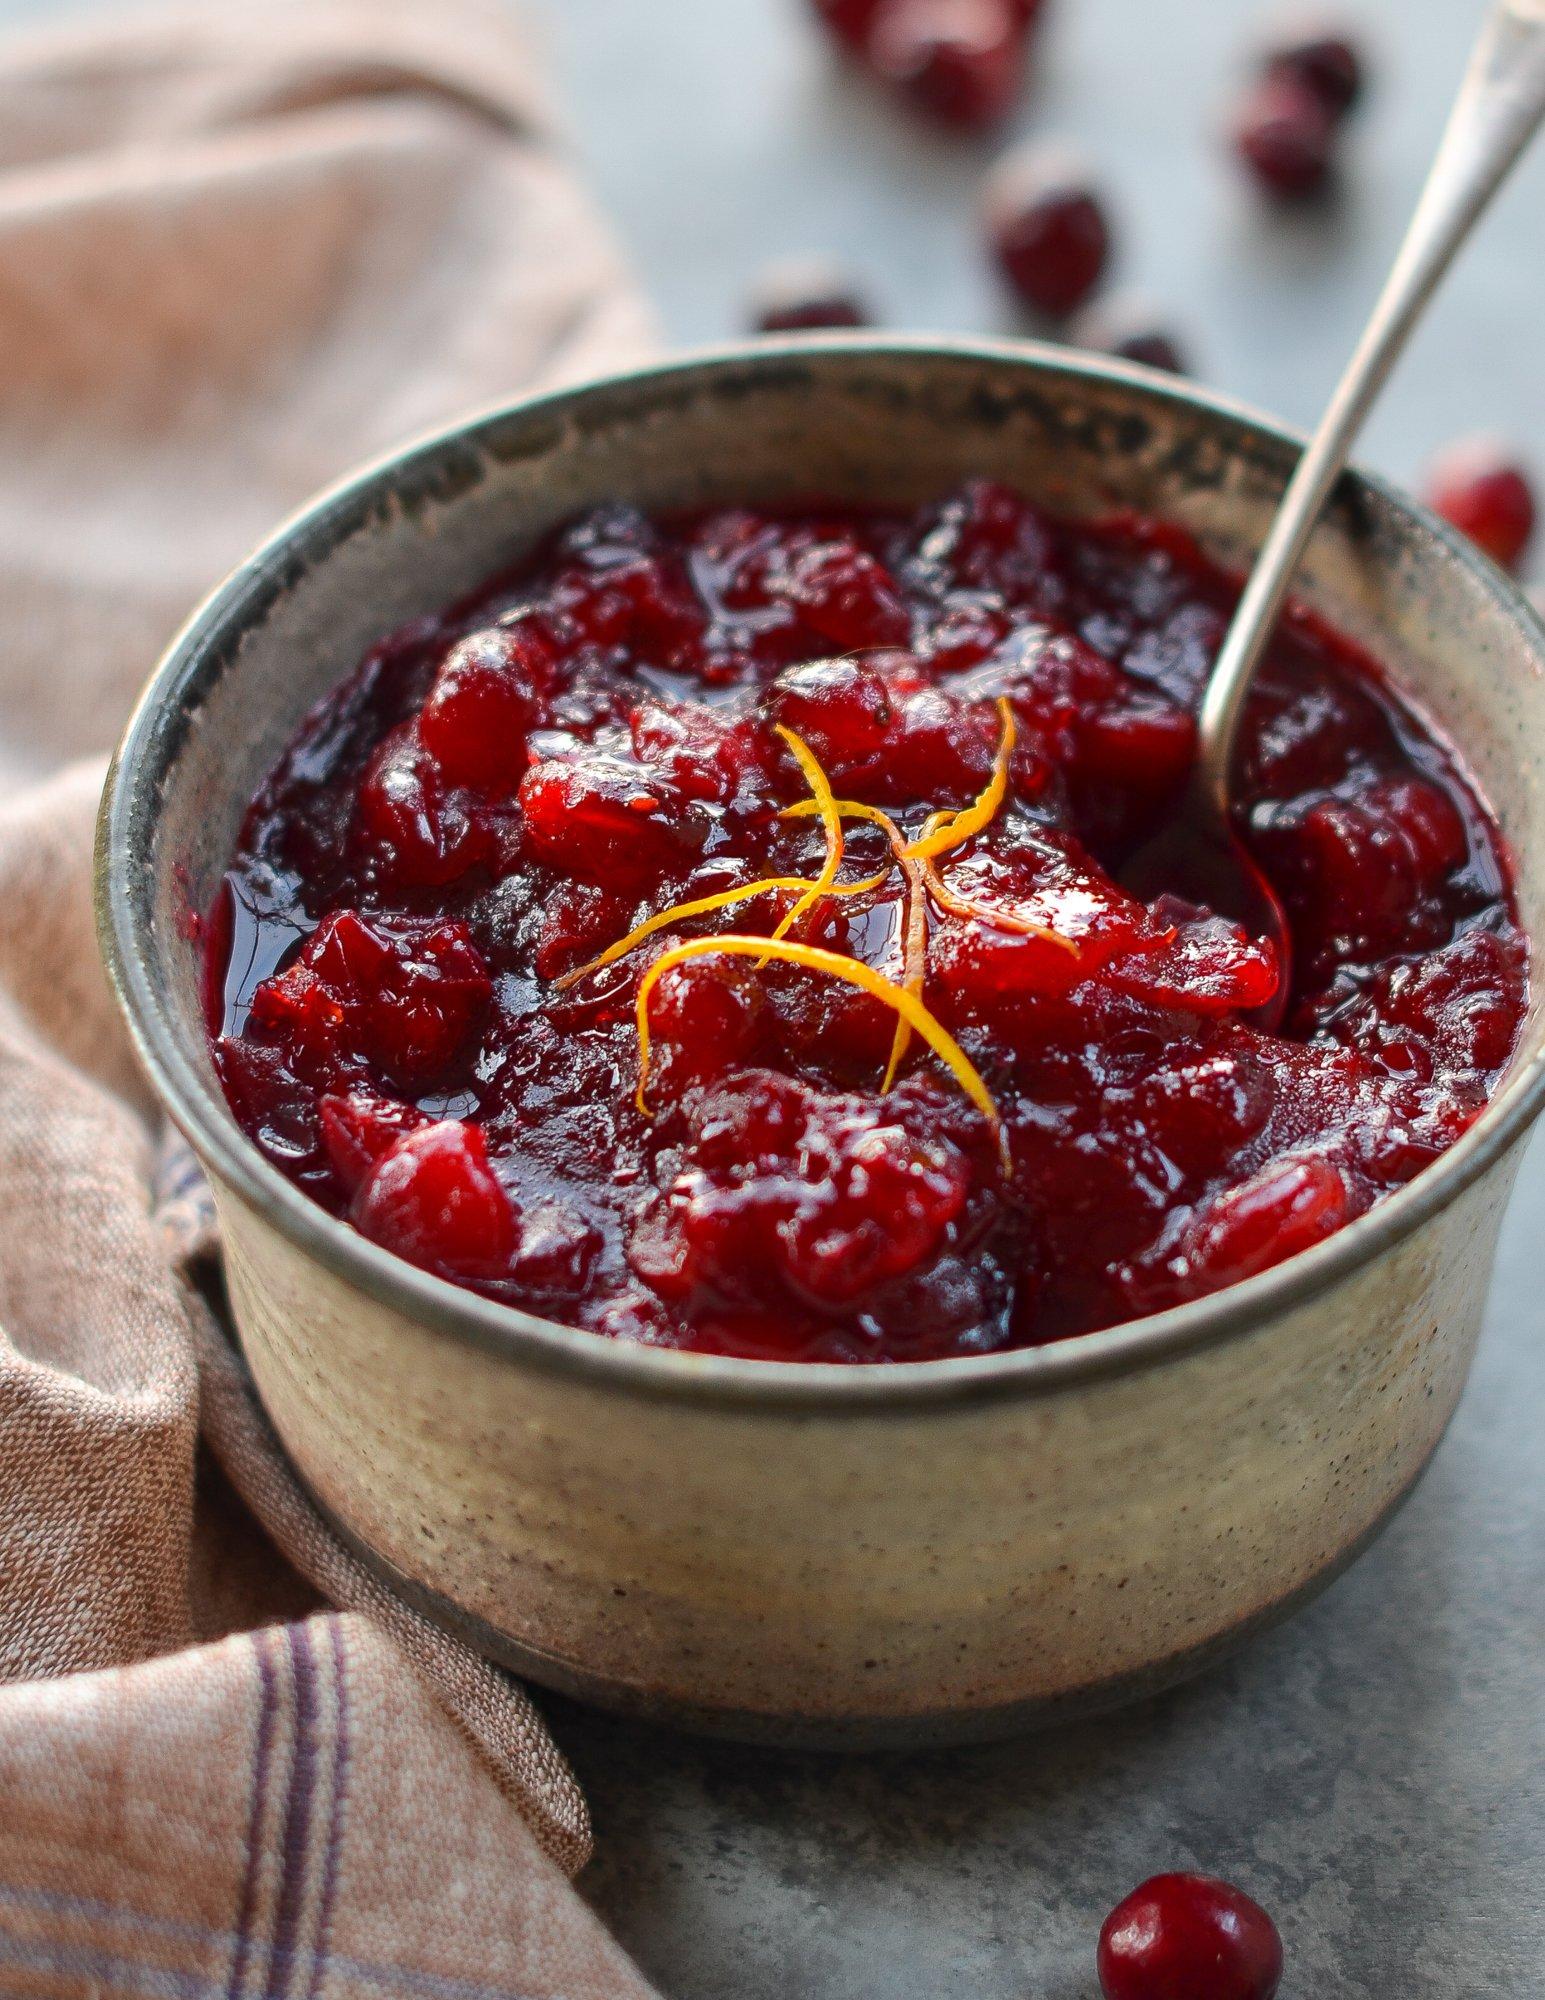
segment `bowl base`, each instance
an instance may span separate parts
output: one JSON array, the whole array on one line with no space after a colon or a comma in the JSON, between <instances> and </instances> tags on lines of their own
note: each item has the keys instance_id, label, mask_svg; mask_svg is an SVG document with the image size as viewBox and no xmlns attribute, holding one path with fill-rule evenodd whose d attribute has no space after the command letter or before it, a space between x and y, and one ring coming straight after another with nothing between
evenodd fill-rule
<instances>
[{"instance_id":1,"label":"bowl base","mask_svg":"<svg viewBox=\"0 0 1545 2000\"><path fill-rule=\"evenodd\" d=\"M417 1612L497 1665L527 1681L612 1715L716 1739L791 1750L861 1753L969 1745L1033 1733L1117 1709L1158 1694L1222 1662L1252 1638L1290 1617L1324 1591L1372 1545L1411 1497L1432 1460L1430 1451L1407 1483L1374 1521L1309 1579L1278 1600L1196 1644L1164 1656L1140 1668L1048 1696L971 1709L825 1716L748 1711L692 1702L634 1683L598 1674L511 1636L400 1570L329 1511L295 1475L332 1530L374 1577Z\"/></svg>"}]
</instances>

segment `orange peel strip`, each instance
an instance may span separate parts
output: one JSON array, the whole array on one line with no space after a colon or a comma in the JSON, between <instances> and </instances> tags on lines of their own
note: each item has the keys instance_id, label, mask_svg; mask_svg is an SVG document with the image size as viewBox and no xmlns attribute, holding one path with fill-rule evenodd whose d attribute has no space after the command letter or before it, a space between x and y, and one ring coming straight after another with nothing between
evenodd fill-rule
<instances>
[{"instance_id":1,"label":"orange peel strip","mask_svg":"<svg viewBox=\"0 0 1545 2000\"><path fill-rule=\"evenodd\" d=\"M903 951L903 988L922 1004L926 970L927 920L923 864L910 855L905 838L893 819L881 809L855 801L837 801L837 809L843 817L860 819L879 826L884 832L906 879L908 888ZM888 1095L909 1046L912 1030L904 1015L898 1017L880 1095Z\"/></svg>"},{"instance_id":2,"label":"orange peel strip","mask_svg":"<svg viewBox=\"0 0 1545 2000\"><path fill-rule=\"evenodd\" d=\"M703 915L778 891L805 893L814 886L808 878L778 876L755 881L671 906L647 919L587 963L564 974L552 982L556 991L564 991L633 950L650 936L677 922ZM883 873L850 883L830 883L824 892L844 896L867 893L882 886L887 876Z\"/></svg>"},{"instance_id":3,"label":"orange peel strip","mask_svg":"<svg viewBox=\"0 0 1545 2000\"><path fill-rule=\"evenodd\" d=\"M990 927L1020 935L1036 937L1056 946L1076 959L1082 956L1077 943L1049 926L1037 924L989 901L961 895L946 884L933 860L924 858L918 862L929 893L942 910L949 914L982 922Z\"/></svg>"},{"instance_id":4,"label":"orange peel strip","mask_svg":"<svg viewBox=\"0 0 1545 2000\"><path fill-rule=\"evenodd\" d=\"M652 990L667 971L694 958L716 953L756 958L764 956L834 977L862 990L894 1009L940 1060L995 1131L1004 1159L1008 1155L998 1110L982 1078L964 1050L918 998L856 958L786 939L773 940L744 934L724 933L671 946L654 960L640 984L636 1002L640 1071L636 1102L643 1116L651 1116L647 1101L650 1043L648 1011Z\"/></svg>"},{"instance_id":5,"label":"orange peel strip","mask_svg":"<svg viewBox=\"0 0 1545 2000\"><path fill-rule=\"evenodd\" d=\"M1000 696L996 702L1001 724L1000 742L994 758L992 774L987 785L970 805L947 813L933 815L923 832L906 847L909 855L927 860L956 848L985 830L1000 809L1007 792L1009 760L1017 738L1017 729L1012 709L1007 699Z\"/></svg>"},{"instance_id":6,"label":"orange peel strip","mask_svg":"<svg viewBox=\"0 0 1545 2000\"><path fill-rule=\"evenodd\" d=\"M825 836L826 852L822 868L817 878L782 919L773 932L774 939L782 939L804 914L829 892L839 872L844 850L842 822L829 780L819 762L803 739L794 730L776 724L776 732L789 748L810 787L813 806L820 816Z\"/></svg>"}]
</instances>

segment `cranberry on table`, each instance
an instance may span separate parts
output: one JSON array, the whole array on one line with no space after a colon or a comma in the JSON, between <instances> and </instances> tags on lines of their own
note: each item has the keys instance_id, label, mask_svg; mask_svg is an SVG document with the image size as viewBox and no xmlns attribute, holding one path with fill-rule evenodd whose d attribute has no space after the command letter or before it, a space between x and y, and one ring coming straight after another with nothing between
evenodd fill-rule
<instances>
[{"instance_id":1,"label":"cranberry on table","mask_svg":"<svg viewBox=\"0 0 1545 2000\"><path fill-rule=\"evenodd\" d=\"M1536 523L1536 503L1528 475L1500 442L1487 438L1471 438L1447 448L1430 466L1425 483L1425 496L1431 508L1464 533L1504 569L1516 568L1532 541Z\"/></svg>"},{"instance_id":2,"label":"cranberry on table","mask_svg":"<svg viewBox=\"0 0 1545 2000\"><path fill-rule=\"evenodd\" d=\"M1121 335L1112 341L1108 350L1114 357L1125 359L1168 373L1183 375L1188 372L1180 349L1173 337L1162 329L1137 330Z\"/></svg>"},{"instance_id":3,"label":"cranberry on table","mask_svg":"<svg viewBox=\"0 0 1545 2000\"><path fill-rule=\"evenodd\" d=\"M1284 74L1267 74L1250 88L1236 111L1231 136L1236 153L1269 198L1286 202L1305 202L1323 195L1332 183L1336 159L1337 121L1318 94L1297 78Z\"/></svg>"},{"instance_id":4,"label":"cranberry on table","mask_svg":"<svg viewBox=\"0 0 1545 2000\"><path fill-rule=\"evenodd\" d=\"M986 223L991 249L1000 270L1019 300L1035 312L1064 319L1085 304L1105 274L1111 250L1111 233L1103 204L1077 164L1060 155L1033 149L1013 152L1000 162L987 187Z\"/></svg>"},{"instance_id":5,"label":"cranberry on table","mask_svg":"<svg viewBox=\"0 0 1545 2000\"><path fill-rule=\"evenodd\" d=\"M819 20L842 46L855 53L862 50L885 0L811 0L814 12Z\"/></svg>"},{"instance_id":6,"label":"cranberry on table","mask_svg":"<svg viewBox=\"0 0 1545 2000\"><path fill-rule=\"evenodd\" d=\"M1123 298L1090 309L1072 328L1072 339L1077 346L1177 375L1189 374L1185 352L1179 340L1157 311L1141 298Z\"/></svg>"},{"instance_id":7,"label":"cranberry on table","mask_svg":"<svg viewBox=\"0 0 1545 2000\"><path fill-rule=\"evenodd\" d=\"M1348 35L1323 25L1317 30L1310 27L1281 36L1266 48L1262 67L1267 75L1285 77L1310 90L1334 121L1344 118L1357 106L1365 87L1365 64L1356 42Z\"/></svg>"},{"instance_id":8,"label":"cranberry on table","mask_svg":"<svg viewBox=\"0 0 1545 2000\"><path fill-rule=\"evenodd\" d=\"M1281 1939L1271 1918L1256 1902L1228 1883L1198 1874L1172 1873L1149 1878L1112 1911L1101 1930L1097 1970L1105 2000L1274 2000L1284 1967Z\"/></svg>"},{"instance_id":9,"label":"cranberry on table","mask_svg":"<svg viewBox=\"0 0 1545 2000\"><path fill-rule=\"evenodd\" d=\"M1019 95L1026 69L1026 35L1018 0L890 0L876 19L868 43L868 60L877 78L894 88L910 106L940 125L966 131L987 130L1002 122Z\"/></svg>"},{"instance_id":10,"label":"cranberry on table","mask_svg":"<svg viewBox=\"0 0 1545 2000\"><path fill-rule=\"evenodd\" d=\"M814 258L785 260L764 269L753 286L748 317L754 331L765 334L826 329L863 328L873 324L869 308L850 276L836 263Z\"/></svg>"}]
</instances>

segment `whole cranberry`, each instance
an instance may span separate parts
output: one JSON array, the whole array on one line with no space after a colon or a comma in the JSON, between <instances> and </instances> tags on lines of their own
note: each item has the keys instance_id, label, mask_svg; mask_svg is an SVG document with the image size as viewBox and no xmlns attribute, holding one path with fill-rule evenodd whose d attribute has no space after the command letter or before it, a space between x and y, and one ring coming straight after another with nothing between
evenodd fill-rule
<instances>
[{"instance_id":1,"label":"whole cranberry","mask_svg":"<svg viewBox=\"0 0 1545 2000\"><path fill-rule=\"evenodd\" d=\"M872 324L870 312L846 273L836 264L823 259L786 259L764 269L753 286L748 318L753 330L765 334L835 328L861 328Z\"/></svg>"},{"instance_id":2,"label":"whole cranberry","mask_svg":"<svg viewBox=\"0 0 1545 2000\"><path fill-rule=\"evenodd\" d=\"M1097 1964L1105 2000L1272 2000L1278 1989L1283 1961L1280 1936L1267 1912L1231 1884L1202 1875L1175 1873L1150 1877L1112 1911L1101 1930Z\"/></svg>"},{"instance_id":3,"label":"whole cranberry","mask_svg":"<svg viewBox=\"0 0 1545 2000\"><path fill-rule=\"evenodd\" d=\"M1429 468L1424 488L1429 505L1504 568L1516 568L1533 538L1537 509L1528 477L1499 441L1479 436L1458 442L1441 453Z\"/></svg>"},{"instance_id":4,"label":"whole cranberry","mask_svg":"<svg viewBox=\"0 0 1545 2000\"><path fill-rule=\"evenodd\" d=\"M902 646L910 634L910 615L892 577L879 561L847 538L816 544L800 552L779 582L780 591L812 632L842 651Z\"/></svg>"},{"instance_id":5,"label":"whole cranberry","mask_svg":"<svg viewBox=\"0 0 1545 2000\"><path fill-rule=\"evenodd\" d=\"M554 650L530 625L509 628L495 627L473 633L452 647L440 667L420 716L420 740L447 781L483 790L514 789L527 765L526 738L539 709L538 686L551 665Z\"/></svg>"},{"instance_id":6,"label":"whole cranberry","mask_svg":"<svg viewBox=\"0 0 1545 2000\"><path fill-rule=\"evenodd\" d=\"M1366 83L1363 58L1355 42L1341 31L1304 29L1278 38L1265 51L1262 67L1266 74L1288 78L1310 90L1334 121L1344 118L1360 100Z\"/></svg>"},{"instance_id":7,"label":"whole cranberry","mask_svg":"<svg viewBox=\"0 0 1545 2000\"><path fill-rule=\"evenodd\" d=\"M1002 273L1021 301L1035 311L1057 318L1068 316L1085 303L1104 275L1110 252L1110 231L1102 204L1076 165L1057 155L1032 150L1010 153L994 172L986 194L986 223L993 253Z\"/></svg>"},{"instance_id":8,"label":"whole cranberry","mask_svg":"<svg viewBox=\"0 0 1545 2000\"><path fill-rule=\"evenodd\" d=\"M482 1128L456 1120L446 1120L405 1132L371 1166L354 1199L351 1214L356 1227L367 1237L422 1268L459 1278L488 1279L503 1276L519 1244L519 1218L490 1166Z\"/></svg>"},{"instance_id":9,"label":"whole cranberry","mask_svg":"<svg viewBox=\"0 0 1545 2000\"><path fill-rule=\"evenodd\" d=\"M885 0L811 0L816 16L838 42L847 49L856 53L864 48L876 17Z\"/></svg>"},{"instance_id":10,"label":"whole cranberry","mask_svg":"<svg viewBox=\"0 0 1545 2000\"><path fill-rule=\"evenodd\" d=\"M1157 311L1141 299L1123 298L1085 314L1073 329L1073 339L1078 346L1178 375L1189 373L1182 348Z\"/></svg>"},{"instance_id":11,"label":"whole cranberry","mask_svg":"<svg viewBox=\"0 0 1545 2000\"><path fill-rule=\"evenodd\" d=\"M1304 83L1286 74L1266 74L1247 92L1235 116L1232 133L1234 149L1268 197L1281 201L1306 201L1323 194L1330 185L1335 162L1336 121L1319 96Z\"/></svg>"},{"instance_id":12,"label":"whole cranberry","mask_svg":"<svg viewBox=\"0 0 1545 2000\"><path fill-rule=\"evenodd\" d=\"M964 131L987 130L1003 121L1019 94L1025 74L1026 35L1015 0L894 0L879 13L868 44L868 59L876 75L921 114L946 127Z\"/></svg>"}]
</instances>

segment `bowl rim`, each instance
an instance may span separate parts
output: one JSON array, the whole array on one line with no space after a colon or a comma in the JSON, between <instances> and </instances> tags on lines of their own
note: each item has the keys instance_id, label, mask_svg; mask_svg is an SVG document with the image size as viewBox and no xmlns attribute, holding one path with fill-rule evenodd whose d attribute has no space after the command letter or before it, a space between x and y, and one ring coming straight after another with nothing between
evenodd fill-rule
<instances>
[{"instance_id":1,"label":"bowl rim","mask_svg":"<svg viewBox=\"0 0 1545 2000\"><path fill-rule=\"evenodd\" d=\"M755 371L814 361L979 363L1077 382L1117 385L1251 432L1271 449L1301 451L1306 437L1230 396L1134 364L1027 340L861 332L801 334L705 347L493 404L412 439L342 477L289 515L207 595L167 646L136 702L107 772L97 823L95 881L98 940L131 1040L162 1104L207 1168L296 1248L345 1282L434 1332L553 1374L648 1398L831 1415L901 1414L918 1408L1036 1398L1154 1366L1254 1330L1324 1292L1409 1236L1471 1186L1513 1147L1545 1105L1545 1045L1508 1077L1469 1131L1431 1166L1325 1242L1247 1280L1153 1315L1043 1346L885 1366L773 1361L696 1353L611 1338L501 1304L417 1268L364 1238L285 1179L238 1126L227 1104L184 1056L156 996L149 925L139 923L140 897L148 892L147 852L165 766L146 762L163 738L163 721L201 657L292 569L297 546L320 541L324 561L410 466L423 466L521 420L552 421L595 398L725 371ZM1545 661L1545 623L1517 586L1464 537L1388 480L1354 467L1342 479L1420 525L1524 633ZM166 741L174 749L186 733L187 717Z\"/></svg>"}]
</instances>

